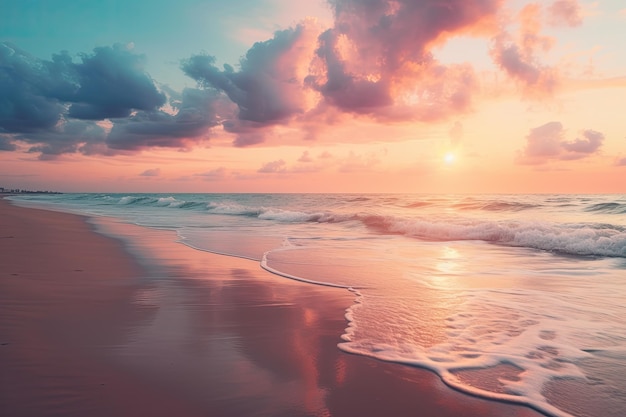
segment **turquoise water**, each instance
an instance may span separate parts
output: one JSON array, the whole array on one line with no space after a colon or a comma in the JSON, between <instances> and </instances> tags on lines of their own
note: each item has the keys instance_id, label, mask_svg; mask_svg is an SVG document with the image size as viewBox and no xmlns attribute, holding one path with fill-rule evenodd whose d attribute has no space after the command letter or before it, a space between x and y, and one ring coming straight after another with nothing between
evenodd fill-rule
<instances>
[{"instance_id":1,"label":"turquoise water","mask_svg":"<svg viewBox=\"0 0 626 417\"><path fill-rule=\"evenodd\" d=\"M284 194L63 194L11 197L17 203L98 216L108 216L145 227L175 230L178 241L195 249L256 260L260 266L283 277L345 288L355 293L355 303L347 311L348 326L339 347L345 351L409 365L425 367L437 372L448 385L475 395L527 404L551 416L626 416L626 278L626 195L384 195Z\"/></svg>"}]
</instances>

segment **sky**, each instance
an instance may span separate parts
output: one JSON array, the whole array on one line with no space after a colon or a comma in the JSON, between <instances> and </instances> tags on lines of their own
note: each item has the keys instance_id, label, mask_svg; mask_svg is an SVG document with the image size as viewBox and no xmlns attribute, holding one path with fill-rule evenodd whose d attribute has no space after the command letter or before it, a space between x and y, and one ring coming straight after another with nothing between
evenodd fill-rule
<instances>
[{"instance_id":1,"label":"sky","mask_svg":"<svg viewBox=\"0 0 626 417\"><path fill-rule=\"evenodd\" d=\"M621 0L312 0L300 3L289 0L125 0L0 0L0 2L0 187L69 192L301 192L484 193L626 193L626 53L626 4Z\"/></svg>"}]
</instances>

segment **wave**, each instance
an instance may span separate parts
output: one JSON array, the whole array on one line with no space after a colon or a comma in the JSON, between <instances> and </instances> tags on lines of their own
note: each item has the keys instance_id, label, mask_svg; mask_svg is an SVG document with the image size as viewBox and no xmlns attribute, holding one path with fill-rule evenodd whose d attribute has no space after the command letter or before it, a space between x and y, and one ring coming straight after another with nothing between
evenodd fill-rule
<instances>
[{"instance_id":1,"label":"wave","mask_svg":"<svg viewBox=\"0 0 626 417\"><path fill-rule=\"evenodd\" d=\"M532 222L513 222L473 221L461 220L441 222L418 219L405 219L381 216L366 216L361 220L368 228L386 234L398 234L426 240L441 241L478 240L498 244L535 249L564 254L581 256L626 257L626 231L622 228L616 226L603 224L594 225L584 224L563 224Z\"/></svg>"},{"instance_id":2,"label":"wave","mask_svg":"<svg viewBox=\"0 0 626 417\"><path fill-rule=\"evenodd\" d=\"M609 257L626 257L626 228L608 224L563 224L543 222L515 221L470 220L461 218L410 218L361 213L337 213L330 211L306 211L248 206L233 202L212 202L206 203L186 202L170 197L156 199L144 196L133 196L120 199L126 204L151 204L159 206L181 208L204 206L209 213L215 214L250 217L281 223L337 223L353 221L359 222L367 228L381 234L400 235L430 241L451 241L476 240L497 244L541 250L567 255ZM535 207L535 205L520 203L495 202L490 203L479 202L466 204L479 204L484 210L519 210Z\"/></svg>"},{"instance_id":3,"label":"wave","mask_svg":"<svg viewBox=\"0 0 626 417\"><path fill-rule=\"evenodd\" d=\"M607 203L600 203L594 204L586 208L585 211L590 212L595 212L611 214L626 214L626 204L613 202Z\"/></svg>"},{"instance_id":4,"label":"wave","mask_svg":"<svg viewBox=\"0 0 626 417\"><path fill-rule=\"evenodd\" d=\"M452 241L477 240L497 244L541 250L567 255L609 257L626 257L626 228L608 224L565 224L525 221L510 222L483 220L469 220L461 218L431 219L419 219L358 213L340 214L328 211L322 212L307 212L258 207L248 207L235 204L211 203L210 207L213 212L223 214L253 216L260 219L286 223L337 223L351 221L359 222L369 229L381 234L404 235L408 237L432 241Z\"/></svg>"},{"instance_id":5,"label":"wave","mask_svg":"<svg viewBox=\"0 0 626 417\"><path fill-rule=\"evenodd\" d=\"M71 194L54 198L64 200L92 200L96 205L135 206L169 209L182 209L213 214L250 217L278 223L334 223L353 222L379 234L400 235L430 241L446 241L477 240L495 244L528 248L575 256L626 257L626 228L615 224L599 223L570 223L499 220L492 219L493 215L485 213L481 219L467 219L453 213L436 210L438 206L451 207L462 210L483 210L503 213L543 207L540 203L534 204L523 202L500 201L493 199L465 199L456 203L445 199L441 201L415 199L400 206L407 210L399 215L383 215L359 210L370 210L366 200L361 199L360 204L353 205L355 198L348 199L351 204L340 211L325 210L314 206L276 207L282 200L270 201L271 207L249 205L233 196L231 200L213 196L144 194L124 195L90 194ZM614 201L600 203L590 198L584 210L592 216L626 212L626 204ZM428 214L413 215L423 211Z\"/></svg>"},{"instance_id":6,"label":"wave","mask_svg":"<svg viewBox=\"0 0 626 417\"><path fill-rule=\"evenodd\" d=\"M122 205L145 204L153 203L158 201L158 199L146 196L127 196L120 198L120 199L117 204Z\"/></svg>"},{"instance_id":7,"label":"wave","mask_svg":"<svg viewBox=\"0 0 626 417\"><path fill-rule=\"evenodd\" d=\"M185 209L196 208L200 207L204 208L208 205L206 202L182 200L172 196L164 197L141 195L130 195L128 196L118 197L106 196L100 197L106 201L110 201L115 204L129 206L135 205Z\"/></svg>"},{"instance_id":8,"label":"wave","mask_svg":"<svg viewBox=\"0 0 626 417\"><path fill-rule=\"evenodd\" d=\"M310 222L325 223L332 223L341 222L355 218L355 215L341 215L330 211L310 212L261 207L253 207L245 206L235 203L221 203L211 202L208 206L209 211L212 213L239 216L249 216L258 218L264 220L270 220L285 223L306 223Z\"/></svg>"},{"instance_id":9,"label":"wave","mask_svg":"<svg viewBox=\"0 0 626 417\"><path fill-rule=\"evenodd\" d=\"M428 206L430 206L434 203L423 201L416 201L418 202L411 203L405 206L407 208L420 208Z\"/></svg>"},{"instance_id":10,"label":"wave","mask_svg":"<svg viewBox=\"0 0 626 417\"><path fill-rule=\"evenodd\" d=\"M503 211L501 212L509 211L516 212L524 210L532 209L537 207L537 205L524 203L515 202L493 201L486 202L482 201L475 202L465 202L454 204L453 207L460 210L474 210L497 211Z\"/></svg>"}]
</instances>

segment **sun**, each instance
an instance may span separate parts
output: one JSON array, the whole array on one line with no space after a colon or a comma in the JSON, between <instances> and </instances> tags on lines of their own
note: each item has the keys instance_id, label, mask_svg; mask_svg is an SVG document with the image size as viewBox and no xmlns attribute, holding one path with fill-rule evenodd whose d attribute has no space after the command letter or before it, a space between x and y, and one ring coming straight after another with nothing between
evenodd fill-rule
<instances>
[{"instance_id":1,"label":"sun","mask_svg":"<svg viewBox=\"0 0 626 417\"><path fill-rule=\"evenodd\" d=\"M454 163L456 161L456 157L454 153L450 152L449 152L444 155L444 162L449 165Z\"/></svg>"}]
</instances>

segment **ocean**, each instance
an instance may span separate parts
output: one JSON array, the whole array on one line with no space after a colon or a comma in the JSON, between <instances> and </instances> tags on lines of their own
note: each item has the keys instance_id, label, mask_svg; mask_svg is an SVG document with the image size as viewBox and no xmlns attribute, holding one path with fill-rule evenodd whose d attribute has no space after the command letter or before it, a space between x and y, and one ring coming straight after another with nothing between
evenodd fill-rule
<instances>
[{"instance_id":1,"label":"ocean","mask_svg":"<svg viewBox=\"0 0 626 417\"><path fill-rule=\"evenodd\" d=\"M447 385L463 392L500 401L526 404L550 416L605 417L626 416L626 195L496 195L334 194L35 194L10 197L15 203L89 215L97 225L101 217L151 228L172 230L176 240L192 249L254 260L260 267L284 278L343 288L354 293L354 304L346 310L347 327L338 346L344 351L400 364L427 368L438 374Z\"/></svg>"}]
</instances>

